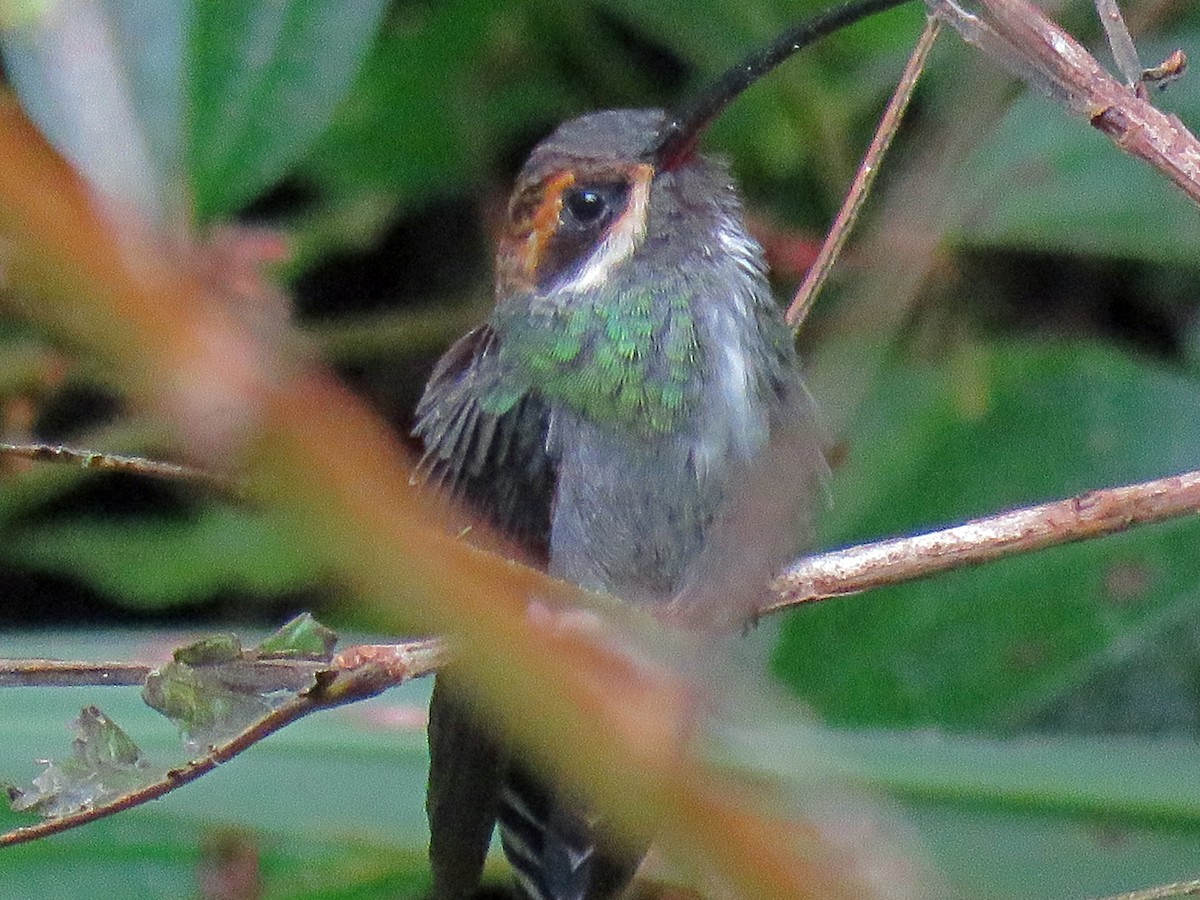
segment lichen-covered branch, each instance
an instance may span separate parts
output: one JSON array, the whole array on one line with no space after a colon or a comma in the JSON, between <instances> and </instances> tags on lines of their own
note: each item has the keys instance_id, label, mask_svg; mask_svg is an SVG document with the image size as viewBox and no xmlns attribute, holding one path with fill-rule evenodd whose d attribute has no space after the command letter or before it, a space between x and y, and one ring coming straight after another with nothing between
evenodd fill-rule
<instances>
[{"instance_id":1,"label":"lichen-covered branch","mask_svg":"<svg viewBox=\"0 0 1200 900\"><path fill-rule=\"evenodd\" d=\"M1121 487L1091 491L1070 498L993 515L937 531L855 546L800 559L788 567L772 584L772 600L761 610L764 615L806 603L852 594L887 585L901 583L1010 556L1121 532L1132 527L1200 513L1200 470L1187 473Z\"/></svg>"}]
</instances>

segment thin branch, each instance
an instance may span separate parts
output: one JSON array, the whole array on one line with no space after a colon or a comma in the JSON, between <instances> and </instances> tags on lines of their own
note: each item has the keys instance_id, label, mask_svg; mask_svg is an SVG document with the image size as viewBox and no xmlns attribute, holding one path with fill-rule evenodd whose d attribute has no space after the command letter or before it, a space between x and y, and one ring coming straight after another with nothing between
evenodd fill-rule
<instances>
[{"instance_id":1,"label":"thin branch","mask_svg":"<svg viewBox=\"0 0 1200 900\"><path fill-rule=\"evenodd\" d=\"M70 661L47 659L0 659L0 688L21 687L134 686L141 686L158 666L145 663ZM244 660L244 672L263 690L297 690L296 685L329 668L329 664L307 660L272 659Z\"/></svg>"},{"instance_id":2,"label":"thin branch","mask_svg":"<svg viewBox=\"0 0 1200 900\"><path fill-rule=\"evenodd\" d=\"M1140 483L1086 492L1070 498L996 514L932 532L869 543L800 558L788 566L772 583L772 598L757 614L769 615L805 603L847 596L884 586L898 584L1007 557L1117 533L1137 526L1200 513L1200 474L1199 470ZM143 683L152 667L148 664L76 662L0 659L0 687L29 686L130 685ZM427 640L418 644L361 645L345 649L334 667L355 668L371 660L387 660L397 653L420 647L430 651L443 645ZM327 667L307 661L263 660L256 663L265 678L272 669L279 671L281 688L294 679L297 666L308 672Z\"/></svg>"},{"instance_id":3,"label":"thin branch","mask_svg":"<svg viewBox=\"0 0 1200 900\"><path fill-rule=\"evenodd\" d=\"M1064 104L1071 113L1086 118L1092 126L1110 138L1121 150L1143 160L1161 172L1195 202L1200 203L1200 142L1176 117L1165 114L1112 76L1073 38L1026 0L978 0L984 12L978 16L967 13L951 0L926 0L930 11L954 27L965 41L980 49L1017 77ZM1176 74L1184 68L1187 60L1172 54L1170 69Z\"/></svg>"},{"instance_id":4,"label":"thin branch","mask_svg":"<svg viewBox=\"0 0 1200 900\"><path fill-rule=\"evenodd\" d=\"M809 268L786 312L786 320L793 329L798 329L806 319L848 237L871 190L883 159L898 129L939 31L939 21L930 15L904 70L845 198L815 261Z\"/></svg>"},{"instance_id":5,"label":"thin branch","mask_svg":"<svg viewBox=\"0 0 1200 900\"><path fill-rule=\"evenodd\" d=\"M541 688L538 709L545 733L521 732L540 752L590 773L581 786L592 789L598 806L618 783L661 817L677 848L692 848L693 863L712 862L734 889L759 887L764 895L822 895L807 864L828 842L808 839L799 858L768 823L749 815L742 798L702 765L680 765L669 741L634 740L620 729L624 718L662 706L659 691L634 695L615 679L598 692L578 659L559 652L572 646L571 635L549 633L520 615L533 581L528 575L426 537L424 509L403 492L407 470L383 428L326 376L316 371L278 365L283 354L265 338L248 335L231 312L210 302L205 288L131 231L121 245L138 263L136 280L120 264L90 265L94 259L121 259L111 219L97 217L68 172L37 144L32 129L11 115L0 117L6 163L0 170L0 237L12 243L14 285L38 287L37 320L118 362L117 373L135 397L152 403L175 428L183 446L198 447L210 460L232 452L245 424L262 425L250 462L266 496L303 528L313 548L363 599L394 603L393 618L460 633L476 684L501 717L519 724L539 720L524 700ZM1200 152L1164 141L1177 136L1147 112L1129 106L1131 93L1111 79L1113 103L1092 93L1059 95L1132 153L1141 141L1163 159L1163 170L1196 197ZM1086 63L1060 31L1048 45L1032 7L1008 0L1032 56L1067 54ZM830 864L816 870L828 882L845 869L845 858L831 855ZM222 744L204 771L240 751L235 740ZM358 698L344 683L328 705ZM1046 85L1056 86L1051 66L1030 76ZM485 665L499 666L507 678L488 681ZM304 706L340 682L320 683ZM1105 492L1097 492L1075 501L1083 509ZM297 706L288 722L311 711ZM261 738L248 729L245 747ZM1115 531L1138 520L1128 515ZM1001 0L981 0L991 10ZM765 852L775 867L762 865ZM638 765L629 765L631 746Z\"/></svg>"},{"instance_id":6,"label":"thin branch","mask_svg":"<svg viewBox=\"0 0 1200 900\"><path fill-rule=\"evenodd\" d=\"M230 490L230 482L215 473L198 467L137 456L101 452L76 448L61 444L35 442L27 443L0 442L0 455L34 461L70 464L86 469L130 473L158 479L198 483L204 486Z\"/></svg>"},{"instance_id":7,"label":"thin branch","mask_svg":"<svg viewBox=\"0 0 1200 900\"><path fill-rule=\"evenodd\" d=\"M209 772L285 726L321 708L320 704L307 694L302 694L289 701L241 732L229 741L213 748L210 753L181 767L169 770L164 778L101 805L85 808L73 813L9 831L0 836L0 848L29 842L66 831L127 810L159 798Z\"/></svg>"},{"instance_id":8,"label":"thin branch","mask_svg":"<svg viewBox=\"0 0 1200 900\"><path fill-rule=\"evenodd\" d=\"M969 521L961 525L924 534L861 545L797 560L772 583L773 600L759 612L764 615L802 604L858 593L874 588L920 579L942 572L977 565L1001 558L1121 532L1134 526L1200 513L1200 470L1122 487L1085 492L1070 498Z\"/></svg>"},{"instance_id":9,"label":"thin branch","mask_svg":"<svg viewBox=\"0 0 1200 900\"><path fill-rule=\"evenodd\" d=\"M65 687L88 686L141 686L155 667L149 664L121 662L87 662L44 659L0 659L0 687Z\"/></svg>"},{"instance_id":10,"label":"thin branch","mask_svg":"<svg viewBox=\"0 0 1200 900\"><path fill-rule=\"evenodd\" d=\"M764 616L804 603L839 597L1014 555L1119 532L1134 526L1200 512L1200 470L1118 488L1087 492L1071 498L970 521L962 525L925 534L862 545L804 558L792 564L772 585L775 599L759 611ZM277 671L282 688L295 683L298 673L314 678L316 684L195 761L167 772L164 778L100 806L0 834L0 847L23 843L73 828L158 798L193 781L277 731L312 712L368 698L417 677L432 673L447 660L450 652L442 640L430 639L397 644L358 645L347 648L327 664L308 661L264 660L257 663L265 675ZM143 683L152 667L137 663L73 663L44 660L0 660L0 686L134 685ZM1174 893L1137 893L1123 896L1123 900L1145 900L1195 893L1180 885Z\"/></svg>"},{"instance_id":11,"label":"thin branch","mask_svg":"<svg viewBox=\"0 0 1200 900\"><path fill-rule=\"evenodd\" d=\"M757 612L767 616L802 604L852 595L876 588L925 578L943 572L983 564L994 560L1118 533L1130 528L1200 513L1200 474L1199 470L1145 482L1086 492L1073 497L976 519L963 524L917 535L888 539L800 558L788 566L772 583L772 599ZM72 663L42 660L0 660L0 686L26 686L142 684L149 665L124 663ZM433 640L414 644L362 645L345 649L334 667L354 668L373 660L385 660L418 647L445 654L444 646ZM268 660L259 662L265 673L276 666L282 679L298 665L316 669L319 664ZM409 678L403 666L399 683Z\"/></svg>"},{"instance_id":12,"label":"thin branch","mask_svg":"<svg viewBox=\"0 0 1200 900\"><path fill-rule=\"evenodd\" d=\"M914 537L889 540L798 560L773 583L775 598L759 612L764 615L802 603L861 592L1007 556L1116 532L1134 525L1195 513L1200 506L1197 472L1137 485L1088 493L1075 498L978 520L957 527ZM1167 117L1110 77L1079 44L1024 0L981 0L988 21L965 12L948 0L930 0L931 9L956 27L963 36L1019 75L1064 102L1071 110L1088 115L1093 124L1115 139L1119 147L1148 160L1200 202L1200 143L1176 120ZM75 458L85 462L102 457L77 452ZM179 470L170 466L162 474L173 478ZM902 109L901 90L891 106ZM875 171L875 166L865 162L863 172ZM915 74L920 65L909 64Z\"/></svg>"},{"instance_id":13,"label":"thin branch","mask_svg":"<svg viewBox=\"0 0 1200 900\"><path fill-rule=\"evenodd\" d=\"M410 679L407 659L415 653L447 652L441 642L433 639L399 643L354 645L340 652L331 663L303 659L248 659L243 664L252 672L254 684L262 691L297 690L296 685L325 671L338 672L356 670L366 665L392 666L397 677L396 686ZM0 688L21 687L142 686L159 665L139 662L101 662L42 659L0 659Z\"/></svg>"},{"instance_id":14,"label":"thin branch","mask_svg":"<svg viewBox=\"0 0 1200 900\"><path fill-rule=\"evenodd\" d=\"M447 652L443 642L425 640L395 645L370 645L347 648L317 674L313 686L285 703L229 740L211 748L210 752L180 767L169 770L161 779L106 803L0 834L0 848L29 842L110 816L158 798L201 777L282 728L314 712L369 698L406 681L429 674L445 661Z\"/></svg>"}]
</instances>

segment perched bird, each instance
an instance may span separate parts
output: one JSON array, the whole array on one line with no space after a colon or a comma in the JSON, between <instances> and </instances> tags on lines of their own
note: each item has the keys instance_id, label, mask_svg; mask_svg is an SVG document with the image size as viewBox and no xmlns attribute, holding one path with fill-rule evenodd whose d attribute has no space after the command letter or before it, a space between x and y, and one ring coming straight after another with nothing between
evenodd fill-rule
<instances>
[{"instance_id":1,"label":"perched bird","mask_svg":"<svg viewBox=\"0 0 1200 900\"><path fill-rule=\"evenodd\" d=\"M551 575L639 604L683 604L710 626L744 621L754 605L736 597L759 592L796 537L795 518L811 498L825 466L789 330L770 292L762 250L747 230L741 201L726 166L695 152L699 132L733 96L804 43L897 0L873 0L798 28L732 72L698 102L674 117L658 109L595 112L567 122L534 148L515 185L496 259L496 306L489 320L457 342L436 366L419 404L415 431L427 447L422 472L459 493L495 527L545 560ZM494 825L524 893L535 900L593 900L617 895L629 883L645 849L611 839L603 824L502 748L449 671L437 677L428 728L431 763L428 801L435 897L468 898L477 886Z\"/></svg>"}]
</instances>

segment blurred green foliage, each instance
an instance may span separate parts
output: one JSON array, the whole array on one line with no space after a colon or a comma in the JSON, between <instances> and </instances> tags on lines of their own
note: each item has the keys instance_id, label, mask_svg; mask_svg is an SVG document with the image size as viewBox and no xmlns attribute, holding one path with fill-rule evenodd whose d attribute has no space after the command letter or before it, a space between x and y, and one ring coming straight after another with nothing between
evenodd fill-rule
<instances>
[{"instance_id":1,"label":"blurred green foliage","mask_svg":"<svg viewBox=\"0 0 1200 900\"><path fill-rule=\"evenodd\" d=\"M773 668L833 720L857 724L1005 731L1035 720L1043 710L1082 688L1079 703L1089 702L1086 687L1090 675L1151 649L1165 628L1197 612L1200 572L1186 561L1200 544L1200 522L1183 520L875 592L869 602L836 602L801 611L788 619ZM992 343L960 348L955 357L934 364L909 361L891 367L847 438L851 455L834 482L836 504L826 520L832 543L850 543L1085 491L1186 470L1200 465L1200 413L1194 377L1090 343L1057 341L1041 343ZM1191 716L1177 724L1191 732L1197 721Z\"/></svg>"},{"instance_id":2,"label":"blurred green foliage","mask_svg":"<svg viewBox=\"0 0 1200 900\"><path fill-rule=\"evenodd\" d=\"M186 27L188 108L187 128L188 142L187 173L197 217L205 220L228 215L274 183L297 159L325 127L332 112L344 96L370 47L385 5L384 0L360 0L352 10L316 3L191 4L193 18Z\"/></svg>"},{"instance_id":3,"label":"blurred green foliage","mask_svg":"<svg viewBox=\"0 0 1200 900\"><path fill-rule=\"evenodd\" d=\"M195 226L212 230L240 217L284 231L297 253L281 275L296 288L301 326L323 320L313 338L402 429L435 349L462 330L463 308L485 308L488 234L524 150L557 121L588 108L667 104L821 2L482 0L373 0L328 11L306 1L241 3L236 17L217 2L167 3L173 15L130 17L116 1L102 4L153 166L131 173L166 218L183 208ZM950 210L937 265L898 327L868 326L836 345L840 368L875 368L863 397L815 371L819 403L849 410L822 545L866 540L1200 465L1200 375L1196 368L1197 211L1161 179L1041 98L988 90L990 64L944 38L881 190L936 193ZM1200 525L1185 520L795 612L786 620L769 669L834 724L847 769L900 798L946 877L985 896L1084 896L1196 876L1200 807L1194 788L1200 726ZM235 819L255 830L271 897L364 896L421 889L423 756L418 735L380 737L318 721L288 731L236 766L156 808L8 854L0 867L36 896L54 897L63 865L87 872L95 893L179 896L195 881L197 830ZM190 492L43 468L0 481L0 559L7 585L38 572L113 605L150 612L231 595L239 608L320 592L322 574L263 512ZM707 145L731 158L754 215L796 243L814 237L829 219L922 19L917 9L885 14L814 49L749 92L714 127ZM104 396L103 376L11 321L0 322L0 425L11 438L26 430L105 449L154 451L154 432ZM122 184L120 151L103 152L58 101L80 71L55 67L54 47L35 18L0 36L10 83L59 147L104 184ZM6 765L49 753L76 700L51 713L16 692L2 695ZM1146 6L1144 60L1197 46L1200 11ZM966 141L962 164L937 185L901 175L940 142ZM816 346L852 309L854 276L823 302L805 341ZM1187 79L1160 99L1187 123L1200 123L1200 87ZM768 737L746 751L787 769ZM1085 39L1099 33L1084 9L1069 11ZM295 750L290 768L265 760ZM314 793L289 791L287 777Z\"/></svg>"}]
</instances>

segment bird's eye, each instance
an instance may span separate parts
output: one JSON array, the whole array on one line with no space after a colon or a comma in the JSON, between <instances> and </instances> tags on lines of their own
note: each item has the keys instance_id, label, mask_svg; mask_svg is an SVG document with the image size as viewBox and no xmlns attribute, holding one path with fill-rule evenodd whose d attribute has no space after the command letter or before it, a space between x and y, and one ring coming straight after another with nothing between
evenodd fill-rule
<instances>
[{"instance_id":1,"label":"bird's eye","mask_svg":"<svg viewBox=\"0 0 1200 900\"><path fill-rule=\"evenodd\" d=\"M603 220L609 212L609 202L602 192L587 188L579 188L567 191L563 197L563 207L575 223L585 227L594 226Z\"/></svg>"}]
</instances>

